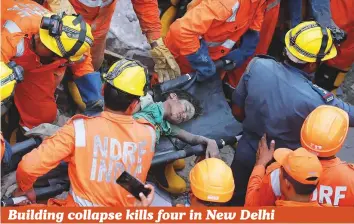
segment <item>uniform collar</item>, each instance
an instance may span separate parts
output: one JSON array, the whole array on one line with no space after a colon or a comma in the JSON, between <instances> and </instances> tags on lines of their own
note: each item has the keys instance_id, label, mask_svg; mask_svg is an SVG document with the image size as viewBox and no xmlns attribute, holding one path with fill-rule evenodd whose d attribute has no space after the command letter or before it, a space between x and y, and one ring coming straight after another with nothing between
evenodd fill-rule
<instances>
[{"instance_id":1,"label":"uniform collar","mask_svg":"<svg viewBox=\"0 0 354 224\"><path fill-rule=\"evenodd\" d=\"M104 110L101 114L101 116L105 118L114 122L124 123L128 124L132 124L134 121L134 119L132 115L124 115L116 114L111 112L105 111Z\"/></svg>"},{"instance_id":2,"label":"uniform collar","mask_svg":"<svg viewBox=\"0 0 354 224\"><path fill-rule=\"evenodd\" d=\"M305 78L311 81L313 77L309 74L300 69L297 68L291 65L285 61L284 62L283 64L286 65L284 66L291 70L297 73L301 73Z\"/></svg>"},{"instance_id":3,"label":"uniform collar","mask_svg":"<svg viewBox=\"0 0 354 224\"><path fill-rule=\"evenodd\" d=\"M332 167L339 165L346 162L341 161L338 157L337 157L334 158L329 160L321 160L320 158L320 161L323 167L327 168Z\"/></svg>"}]
</instances>

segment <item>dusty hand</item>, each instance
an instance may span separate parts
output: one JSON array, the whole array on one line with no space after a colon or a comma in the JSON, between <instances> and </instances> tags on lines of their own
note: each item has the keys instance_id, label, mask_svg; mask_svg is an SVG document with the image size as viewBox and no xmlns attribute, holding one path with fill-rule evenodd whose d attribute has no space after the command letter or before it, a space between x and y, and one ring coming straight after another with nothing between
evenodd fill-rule
<instances>
[{"instance_id":1,"label":"dusty hand","mask_svg":"<svg viewBox=\"0 0 354 224\"><path fill-rule=\"evenodd\" d=\"M209 141L208 139L208 142L206 150L206 158L220 158L219 150L217 144L215 140L210 139Z\"/></svg>"},{"instance_id":2,"label":"dusty hand","mask_svg":"<svg viewBox=\"0 0 354 224\"><path fill-rule=\"evenodd\" d=\"M23 191L19 188L17 188L15 192L13 194L14 197L17 197L25 195L28 199L28 200L21 202L21 206L22 205L26 204L31 203L35 204L36 202L36 194L34 190L34 188L32 188L29 190L25 192Z\"/></svg>"},{"instance_id":3,"label":"dusty hand","mask_svg":"<svg viewBox=\"0 0 354 224\"><path fill-rule=\"evenodd\" d=\"M180 69L178 65L170 51L168 49L163 42L162 37L157 40L153 42L157 45L150 50L151 55L155 63L154 71L158 74L158 78L160 83L177 77L180 76Z\"/></svg>"},{"instance_id":4,"label":"dusty hand","mask_svg":"<svg viewBox=\"0 0 354 224\"><path fill-rule=\"evenodd\" d=\"M146 189L150 189L151 190L150 194L146 197L141 191L139 194L139 196L141 200L137 200L135 206L138 207L149 207L151 205L154 198L154 187L152 185L148 184L146 185L145 186Z\"/></svg>"},{"instance_id":5,"label":"dusty hand","mask_svg":"<svg viewBox=\"0 0 354 224\"><path fill-rule=\"evenodd\" d=\"M274 152L275 145L275 141L273 139L271 142L269 147L269 149L267 145L266 134L264 134L259 142L258 147L257 155L256 156L256 165L261 165L265 166L272 160Z\"/></svg>"}]
</instances>

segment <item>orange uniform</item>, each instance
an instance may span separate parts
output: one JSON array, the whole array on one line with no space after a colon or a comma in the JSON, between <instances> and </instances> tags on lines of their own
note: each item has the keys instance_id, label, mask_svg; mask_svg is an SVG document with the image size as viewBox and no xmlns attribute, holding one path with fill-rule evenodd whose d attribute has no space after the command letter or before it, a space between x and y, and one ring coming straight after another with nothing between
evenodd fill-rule
<instances>
[{"instance_id":1,"label":"orange uniform","mask_svg":"<svg viewBox=\"0 0 354 224\"><path fill-rule=\"evenodd\" d=\"M0 147L1 157L0 161L1 161L4 155L5 151L5 141L1 132L0 137Z\"/></svg>"},{"instance_id":2,"label":"orange uniform","mask_svg":"<svg viewBox=\"0 0 354 224\"><path fill-rule=\"evenodd\" d=\"M255 166L253 171L250 177L247 189L246 197L245 202L245 206L274 206L277 199L280 199L281 195L279 181L280 164L275 162L268 166L266 170L264 166L261 165Z\"/></svg>"},{"instance_id":3,"label":"orange uniform","mask_svg":"<svg viewBox=\"0 0 354 224\"><path fill-rule=\"evenodd\" d=\"M16 173L18 186L21 190L26 191L30 189L37 178L43 175L58 165L62 160L68 162L68 170L71 186L69 197L63 205L70 206L115 206L119 207L128 206L134 206L135 201L135 197L128 197L129 193L117 184L116 180L125 169L128 172L142 181L144 183L153 157L156 138L153 126L145 120L134 120L132 116L119 115L108 112L102 112L100 116L88 118L82 115L78 115L73 118L53 136L47 139L36 149L25 155L19 165Z\"/></svg>"},{"instance_id":4,"label":"orange uniform","mask_svg":"<svg viewBox=\"0 0 354 224\"><path fill-rule=\"evenodd\" d=\"M43 65L38 57L32 49L31 42L33 36L39 34L40 24L43 15L50 13L45 8L30 0L21 0L21 2L11 0L1 1L1 21L4 23L1 31L1 61L8 62L11 60L24 68L24 82L17 84L14 97L15 103L21 118L20 125L31 128L42 123L51 123L56 119L57 109L54 94L56 87L56 80L55 75L59 74L63 74L64 69L68 66L72 69L73 73L76 77L80 77L86 74L93 72L93 68L91 62L91 57L89 53L86 56L85 60L80 63L69 65L66 59L59 59L49 64Z\"/></svg>"},{"instance_id":5,"label":"orange uniform","mask_svg":"<svg viewBox=\"0 0 354 224\"><path fill-rule=\"evenodd\" d=\"M193 0L188 6L187 12L182 18L175 21L170 27L165 39L165 44L174 56L183 74L193 71L185 56L197 52L200 47L200 39L203 39L208 47L209 54L212 60L217 60L229 53L247 30L251 29L256 31L260 31L263 20L265 5L265 0L228 0L224 1L216 0Z\"/></svg>"},{"instance_id":6,"label":"orange uniform","mask_svg":"<svg viewBox=\"0 0 354 224\"><path fill-rule=\"evenodd\" d=\"M354 206L354 165L342 161L338 158L327 160L320 160L323 167L323 173L316 190L314 191L313 195L312 200L317 200L321 204L326 204L334 206Z\"/></svg>"},{"instance_id":7,"label":"orange uniform","mask_svg":"<svg viewBox=\"0 0 354 224\"><path fill-rule=\"evenodd\" d=\"M261 29L259 42L255 51L254 55L267 54L269 46L270 46L276 26L278 21L278 17L280 9L280 4L281 0L267 0L267 6L265 11L264 18ZM246 68L248 64L252 58L249 58L242 66L233 70L228 73L228 78L227 83L229 83L232 87L236 87Z\"/></svg>"},{"instance_id":8,"label":"orange uniform","mask_svg":"<svg viewBox=\"0 0 354 224\"><path fill-rule=\"evenodd\" d=\"M94 64L97 60L99 61L96 67L101 65L103 59L106 40L106 36L109 30L112 17L117 4L118 0L69 0L71 4L77 13L82 15L87 23L89 23L92 27L92 32L94 39L94 43L91 49L91 53L94 58ZM146 34L147 38L150 39L155 40L161 37L161 25L159 17L159 12L157 0L132 0L133 7L139 20L142 31Z\"/></svg>"},{"instance_id":9,"label":"orange uniform","mask_svg":"<svg viewBox=\"0 0 354 224\"><path fill-rule=\"evenodd\" d=\"M312 196L312 201L316 201L321 204L337 206L354 206L354 168L353 164L349 164L340 160L339 158L329 160L320 160L323 168L323 172L318 185ZM256 166L253 171L248 184L245 206L274 206L277 199L281 198L279 179L279 164L274 163L269 166L265 172L263 166Z\"/></svg>"},{"instance_id":10,"label":"orange uniform","mask_svg":"<svg viewBox=\"0 0 354 224\"><path fill-rule=\"evenodd\" d=\"M342 43L336 47L338 52L337 56L326 63L331 66L345 71L353 64L354 60L354 52L353 54L354 46L354 15L353 11L354 5L354 1L350 0L330 0L331 8L331 12L333 21L338 25L338 27L342 29L347 32L347 39Z\"/></svg>"}]
</instances>

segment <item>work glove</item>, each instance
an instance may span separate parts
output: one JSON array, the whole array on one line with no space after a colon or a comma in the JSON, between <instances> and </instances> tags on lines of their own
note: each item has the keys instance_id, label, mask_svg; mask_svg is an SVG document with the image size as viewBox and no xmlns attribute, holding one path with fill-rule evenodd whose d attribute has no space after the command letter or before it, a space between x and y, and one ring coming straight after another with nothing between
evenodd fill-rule
<instances>
[{"instance_id":1,"label":"work glove","mask_svg":"<svg viewBox=\"0 0 354 224\"><path fill-rule=\"evenodd\" d=\"M250 29L242 36L241 41L241 43L239 47L231 51L225 56L221 59L231 61L234 63L229 63L225 65L225 70L231 69L232 71L232 67L240 67L249 57L253 55L255 51L259 41L259 33L260 32Z\"/></svg>"},{"instance_id":2,"label":"work glove","mask_svg":"<svg viewBox=\"0 0 354 224\"><path fill-rule=\"evenodd\" d=\"M103 98L101 94L102 83L99 72L93 72L76 79L74 81L78 88L82 99L85 104L86 104L86 108L84 112L84 114L88 116L92 116L97 114L103 111L104 101L103 103Z\"/></svg>"},{"instance_id":3,"label":"work glove","mask_svg":"<svg viewBox=\"0 0 354 224\"><path fill-rule=\"evenodd\" d=\"M180 69L178 65L170 51L168 49L163 42L162 38L160 38L156 40L151 42L152 49L150 51L152 57L155 63L154 69L155 71L158 75L158 79L160 83L177 77L180 76Z\"/></svg>"},{"instance_id":4,"label":"work glove","mask_svg":"<svg viewBox=\"0 0 354 224\"><path fill-rule=\"evenodd\" d=\"M47 137L49 137L55 134L60 128L59 126L47 123L43 123L35 127L28 131L24 134L27 137L39 137L43 140Z\"/></svg>"},{"instance_id":5,"label":"work glove","mask_svg":"<svg viewBox=\"0 0 354 224\"><path fill-rule=\"evenodd\" d=\"M188 60L192 67L196 72L198 82L199 81L204 81L209 78L216 74L216 67L210 56L208 51L208 47L203 39L200 42L200 47L197 52L194 53L186 56L187 60Z\"/></svg>"},{"instance_id":6,"label":"work glove","mask_svg":"<svg viewBox=\"0 0 354 224\"><path fill-rule=\"evenodd\" d=\"M326 27L331 31L334 43L338 44L346 40L347 36L347 33L336 25L332 19L330 7L330 0L313 0L309 1L311 2L312 13L315 19L321 26Z\"/></svg>"}]
</instances>

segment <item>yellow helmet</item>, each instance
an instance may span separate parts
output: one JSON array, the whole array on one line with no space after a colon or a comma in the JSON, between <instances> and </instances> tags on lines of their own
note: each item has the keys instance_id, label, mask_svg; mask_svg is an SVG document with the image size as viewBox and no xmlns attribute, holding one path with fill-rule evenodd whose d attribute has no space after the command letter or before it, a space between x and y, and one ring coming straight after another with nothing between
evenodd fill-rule
<instances>
[{"instance_id":1,"label":"yellow helmet","mask_svg":"<svg viewBox=\"0 0 354 224\"><path fill-rule=\"evenodd\" d=\"M57 15L43 16L40 27L40 33L39 33L41 42L49 49L56 54L61 57L67 58L73 62L83 59L83 53L88 52L93 43L94 38L93 38L90 25L85 22L81 15L67 15L63 12L61 15Z\"/></svg>"},{"instance_id":2,"label":"yellow helmet","mask_svg":"<svg viewBox=\"0 0 354 224\"><path fill-rule=\"evenodd\" d=\"M140 96L144 96L146 88L147 78L148 73L146 68L138 62L133 60L127 59L123 59L114 63L110 68L107 73L103 75L104 80L116 88L124 92L128 93L132 95Z\"/></svg>"},{"instance_id":3,"label":"yellow helmet","mask_svg":"<svg viewBox=\"0 0 354 224\"><path fill-rule=\"evenodd\" d=\"M23 79L23 75L24 71L22 67L17 65L13 62L8 63L10 64L5 64L5 63L1 61L0 63L1 69L1 75L0 73L1 81L1 87L0 85L1 92L0 90L1 102L2 102L12 95L14 89L17 82L21 82Z\"/></svg>"},{"instance_id":4,"label":"yellow helmet","mask_svg":"<svg viewBox=\"0 0 354 224\"><path fill-rule=\"evenodd\" d=\"M309 21L301 23L292 29L287 32L285 39L286 48L293 56L302 61L307 62L311 62L324 61L333 58L337 55L337 51L334 45L331 33L329 29L320 26L317 22L313 21Z\"/></svg>"},{"instance_id":5,"label":"yellow helmet","mask_svg":"<svg viewBox=\"0 0 354 224\"><path fill-rule=\"evenodd\" d=\"M194 166L190 172L189 176L192 193L199 199L203 201L223 203L229 201L232 197L235 188L233 176L231 168L223 161L219 159L215 158L210 158L201 161Z\"/></svg>"}]
</instances>

